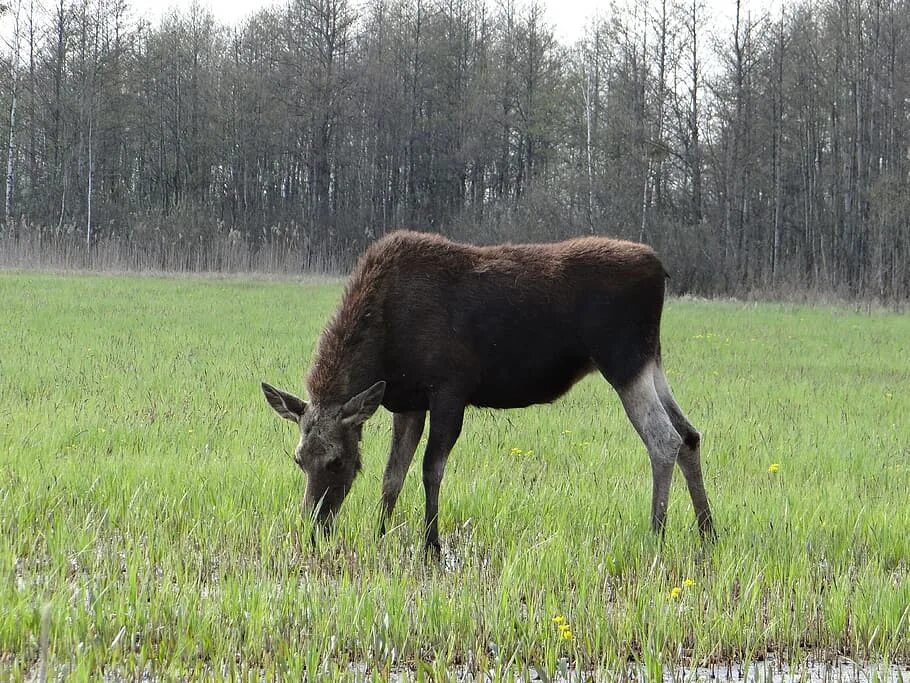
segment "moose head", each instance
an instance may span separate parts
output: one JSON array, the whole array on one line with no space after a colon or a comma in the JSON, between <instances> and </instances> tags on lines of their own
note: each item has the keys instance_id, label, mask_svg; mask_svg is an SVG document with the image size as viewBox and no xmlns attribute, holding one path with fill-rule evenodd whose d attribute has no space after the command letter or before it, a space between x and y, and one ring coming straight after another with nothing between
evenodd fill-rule
<instances>
[{"instance_id":1,"label":"moose head","mask_svg":"<svg viewBox=\"0 0 910 683\"><path fill-rule=\"evenodd\" d=\"M360 443L363 422L371 417L381 403L385 390L385 381L380 381L343 403L321 405L316 402L307 403L296 396L277 389L266 383L262 383L262 390L269 404L280 416L297 424L300 430L300 439L295 451L295 461L308 476L303 509L313 517L318 526L327 533L331 530L334 520L361 466Z\"/></svg>"}]
</instances>

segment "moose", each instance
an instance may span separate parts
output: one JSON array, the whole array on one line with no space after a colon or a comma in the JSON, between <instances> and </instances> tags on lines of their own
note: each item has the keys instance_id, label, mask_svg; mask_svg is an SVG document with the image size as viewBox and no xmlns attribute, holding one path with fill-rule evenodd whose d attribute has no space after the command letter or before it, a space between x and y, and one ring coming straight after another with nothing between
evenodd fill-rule
<instances>
[{"instance_id":1,"label":"moose","mask_svg":"<svg viewBox=\"0 0 910 683\"><path fill-rule=\"evenodd\" d=\"M304 507L327 534L361 466L360 445L362 426L381 405L393 413L393 437L382 484L379 535L384 534L429 415L429 432L422 465L426 502L424 543L428 553L439 554L438 498L446 462L460 434L466 407L515 408L555 401L584 376L596 370L612 385L649 455L652 471L651 530L663 536L673 467L678 464L684 474L702 537L713 536L713 524L700 464L700 437L675 400L661 365L660 328L667 273L653 250L647 245L594 236L547 244L509 244L481 247L452 242L440 236L400 230L377 240L366 250L347 281L342 302L322 334L306 382L310 402L263 383L262 390L275 412L300 426L300 437L294 459L307 475Z\"/></svg>"}]
</instances>

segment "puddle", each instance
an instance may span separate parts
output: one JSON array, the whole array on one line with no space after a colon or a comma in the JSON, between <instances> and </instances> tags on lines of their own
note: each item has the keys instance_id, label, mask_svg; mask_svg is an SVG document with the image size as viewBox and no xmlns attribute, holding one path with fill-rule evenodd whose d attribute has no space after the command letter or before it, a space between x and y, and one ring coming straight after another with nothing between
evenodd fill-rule
<instances>
[{"instance_id":1,"label":"puddle","mask_svg":"<svg viewBox=\"0 0 910 683\"><path fill-rule=\"evenodd\" d=\"M806 663L798 665L787 665L771 660L746 665L739 663L719 664L711 667L677 668L665 672L661 680L665 683L709 682L714 683L738 682L757 683L910 683L910 665L878 665L858 663L846 658L840 658L830 663ZM602 681L641 682L654 680L643 665L631 665L623 671L602 672L581 672L570 670L564 665L551 675L533 670L504 677L492 671L475 673L462 669L453 669L451 679L460 683L499 683L503 681L518 683L598 683ZM364 665L351 665L349 671L353 681L364 682L372 680L370 670ZM416 672L408 668L390 674L387 680L393 683L407 683L416 679Z\"/></svg>"},{"instance_id":2,"label":"puddle","mask_svg":"<svg viewBox=\"0 0 910 683\"><path fill-rule=\"evenodd\" d=\"M754 683L910 683L910 665L878 665L855 662L846 658L839 658L831 663L806 663L798 665L787 665L771 660L746 665L739 663L719 664L711 667L679 668L664 672L662 683L708 682L713 683L741 682ZM550 675L531 669L514 673L472 672L463 667L451 670L446 679L460 683L551 683L650 682L655 680L642 665L630 665L622 671L596 671L580 672L569 669L563 661L557 671ZM357 683L366 683L376 680L376 674L385 676L384 680L390 683L409 683L417 680L417 671L408 667L380 671L371 669L364 664L350 664L344 679ZM159 678L148 664L145 670L132 673L107 670L101 679L106 683L124 683L129 680L150 683L172 679L168 677ZM69 671L68 665L51 669L48 680L65 680ZM25 679L29 681L38 681L40 677L37 666ZM232 677L229 669L222 667L221 674L226 678ZM423 674L423 680L434 680L431 675ZM207 668L207 673L214 674L218 668ZM263 673L258 678L264 682L267 678ZM256 674L251 674L250 680L256 680Z\"/></svg>"},{"instance_id":3,"label":"puddle","mask_svg":"<svg viewBox=\"0 0 910 683\"><path fill-rule=\"evenodd\" d=\"M670 677L665 676L664 681L744 681L761 683L910 683L910 667L894 665L876 665L865 663L858 663L846 658L839 658L831 663L806 663L798 665L788 665L770 660L752 664L746 667L740 664L718 665L711 667L702 667L681 671Z\"/></svg>"}]
</instances>

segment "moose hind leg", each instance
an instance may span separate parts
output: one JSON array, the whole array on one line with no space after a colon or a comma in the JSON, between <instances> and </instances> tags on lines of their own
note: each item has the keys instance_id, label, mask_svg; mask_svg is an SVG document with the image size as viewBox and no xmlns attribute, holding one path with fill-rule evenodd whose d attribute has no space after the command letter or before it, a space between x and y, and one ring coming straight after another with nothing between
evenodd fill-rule
<instances>
[{"instance_id":1,"label":"moose hind leg","mask_svg":"<svg viewBox=\"0 0 910 683\"><path fill-rule=\"evenodd\" d=\"M652 499L651 525L653 532L663 534L673 469L684 441L673 425L657 393L654 378L655 365L649 362L634 379L616 388L628 417L646 446L651 463L653 484Z\"/></svg>"},{"instance_id":2,"label":"moose hind leg","mask_svg":"<svg viewBox=\"0 0 910 683\"><path fill-rule=\"evenodd\" d=\"M674 427L684 440L679 452L678 463L684 475L693 505L700 533L704 539L714 536L714 525L704 484L700 459L700 434L689 421L674 398L664 373L658 364L654 373L655 386L659 397Z\"/></svg>"},{"instance_id":3,"label":"moose hind leg","mask_svg":"<svg viewBox=\"0 0 910 683\"><path fill-rule=\"evenodd\" d=\"M394 413L393 418L393 435L390 453L383 477L379 532L380 536L384 535L388 521L394 509L408 470L423 432L426 418L425 410L405 413Z\"/></svg>"}]
</instances>

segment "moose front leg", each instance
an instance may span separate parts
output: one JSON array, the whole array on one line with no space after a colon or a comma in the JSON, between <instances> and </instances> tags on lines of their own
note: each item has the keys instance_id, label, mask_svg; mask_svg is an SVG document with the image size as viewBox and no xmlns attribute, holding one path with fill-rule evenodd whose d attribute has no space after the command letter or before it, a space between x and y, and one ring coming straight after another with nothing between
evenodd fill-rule
<instances>
[{"instance_id":1,"label":"moose front leg","mask_svg":"<svg viewBox=\"0 0 910 683\"><path fill-rule=\"evenodd\" d=\"M390 453L383 478L379 533L380 537L386 533L386 525L394 509L408 470L423 432L426 418L426 410L404 413L394 413L393 418L393 435Z\"/></svg>"},{"instance_id":2,"label":"moose front leg","mask_svg":"<svg viewBox=\"0 0 910 683\"><path fill-rule=\"evenodd\" d=\"M459 437L463 422L464 402L449 399L432 401L430 407L430 429L423 464L423 479L426 497L425 522L425 550L438 558L441 551L438 530L438 503L439 491L449 453Z\"/></svg>"}]
</instances>

